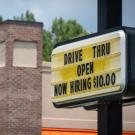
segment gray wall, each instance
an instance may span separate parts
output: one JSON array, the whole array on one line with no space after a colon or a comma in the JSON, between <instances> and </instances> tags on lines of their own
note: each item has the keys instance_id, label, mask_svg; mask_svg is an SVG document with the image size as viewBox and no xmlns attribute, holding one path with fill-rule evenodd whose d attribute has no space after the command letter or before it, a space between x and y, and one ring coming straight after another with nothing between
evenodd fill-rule
<instances>
[{"instance_id":1,"label":"gray wall","mask_svg":"<svg viewBox=\"0 0 135 135\"><path fill-rule=\"evenodd\" d=\"M45 62L43 62L42 81L42 127L62 128L70 128L89 129L97 129L97 112L95 111L87 111L82 108L70 109L57 109L52 105L51 98L51 63ZM124 122L123 127L124 125L124 130L129 131L135 131L135 116L134 114L135 110L135 106L132 106L128 107L124 107L123 112L123 116Z\"/></svg>"}]
</instances>

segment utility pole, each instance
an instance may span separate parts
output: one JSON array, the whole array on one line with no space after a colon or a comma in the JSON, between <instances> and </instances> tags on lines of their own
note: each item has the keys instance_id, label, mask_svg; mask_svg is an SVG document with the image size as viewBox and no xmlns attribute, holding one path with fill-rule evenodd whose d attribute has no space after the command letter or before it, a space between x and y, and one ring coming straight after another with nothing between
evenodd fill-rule
<instances>
[{"instance_id":1,"label":"utility pole","mask_svg":"<svg viewBox=\"0 0 135 135\"><path fill-rule=\"evenodd\" d=\"M98 107L98 135L122 135L122 104L119 99L115 101L100 101L101 106ZM98 32L102 32L104 30L116 27L122 25L122 0L98 0Z\"/></svg>"}]
</instances>

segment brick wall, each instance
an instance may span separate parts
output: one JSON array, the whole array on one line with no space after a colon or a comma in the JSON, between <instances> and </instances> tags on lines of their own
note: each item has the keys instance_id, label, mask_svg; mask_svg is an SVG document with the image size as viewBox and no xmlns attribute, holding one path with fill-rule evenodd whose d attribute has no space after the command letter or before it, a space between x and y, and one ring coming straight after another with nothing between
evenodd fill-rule
<instances>
[{"instance_id":1,"label":"brick wall","mask_svg":"<svg viewBox=\"0 0 135 135\"><path fill-rule=\"evenodd\" d=\"M41 81L42 47L42 24L40 23L30 23L15 21L8 20L0 24L0 42L5 42L6 48L6 55L5 53L6 61L6 66L4 67L0 67L0 135L40 135L41 133ZM37 46L37 66L36 68L26 67L14 67L13 64L13 45L15 41L31 42L35 42ZM25 59L29 61L29 58Z\"/></svg>"}]
</instances>

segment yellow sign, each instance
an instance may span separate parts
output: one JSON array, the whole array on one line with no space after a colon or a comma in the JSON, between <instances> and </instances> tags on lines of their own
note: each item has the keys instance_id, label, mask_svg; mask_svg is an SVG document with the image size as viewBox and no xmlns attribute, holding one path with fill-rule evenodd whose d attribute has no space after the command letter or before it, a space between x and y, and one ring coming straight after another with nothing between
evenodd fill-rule
<instances>
[{"instance_id":1,"label":"yellow sign","mask_svg":"<svg viewBox=\"0 0 135 135\"><path fill-rule=\"evenodd\" d=\"M53 50L52 57L52 101L59 104L68 103L84 99L90 99L112 94L119 93L123 91L125 86L125 72L126 68L125 63L125 50L126 52L125 45L125 34L122 30L110 33L74 42L58 47Z\"/></svg>"}]
</instances>

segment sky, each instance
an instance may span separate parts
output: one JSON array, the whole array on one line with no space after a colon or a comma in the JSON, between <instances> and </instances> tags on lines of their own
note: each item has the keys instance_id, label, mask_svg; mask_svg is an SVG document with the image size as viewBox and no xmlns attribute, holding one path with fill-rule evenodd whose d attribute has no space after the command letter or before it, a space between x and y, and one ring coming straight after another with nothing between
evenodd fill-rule
<instances>
[{"instance_id":1,"label":"sky","mask_svg":"<svg viewBox=\"0 0 135 135\"><path fill-rule=\"evenodd\" d=\"M15 16L20 16L21 13L24 12L29 9L30 11L34 13L36 18L38 21L42 21L44 24L44 28L46 29L50 29L52 22L56 17L58 18L62 16L65 20L72 19L76 19L87 31L91 32L95 32L97 28L97 0L0 0L1 1L0 8L0 16L1 14L4 18L5 19L12 19L14 15Z\"/></svg>"},{"instance_id":2,"label":"sky","mask_svg":"<svg viewBox=\"0 0 135 135\"><path fill-rule=\"evenodd\" d=\"M0 0L1 4L0 5L0 15L4 17L4 21L6 19L12 19L14 15L15 16L20 16L20 14L26 12L24 11L29 10L35 14L35 19L44 23L44 28L48 30L51 28L52 21L57 17L57 18L62 17L66 20L70 19L74 19L78 22L89 32L96 32L97 30L97 0ZM135 27L135 19L134 15L135 11L135 0L123 0L123 25L125 25Z\"/></svg>"}]
</instances>

